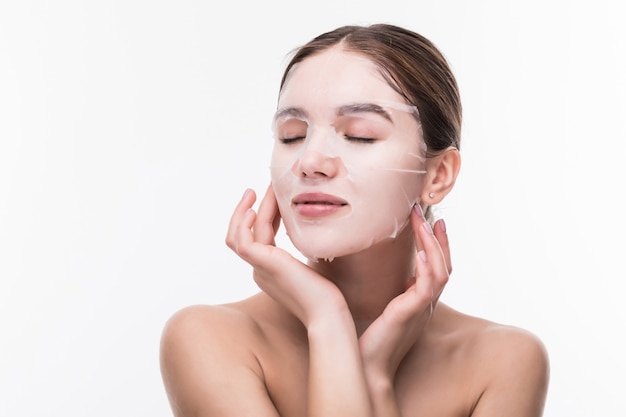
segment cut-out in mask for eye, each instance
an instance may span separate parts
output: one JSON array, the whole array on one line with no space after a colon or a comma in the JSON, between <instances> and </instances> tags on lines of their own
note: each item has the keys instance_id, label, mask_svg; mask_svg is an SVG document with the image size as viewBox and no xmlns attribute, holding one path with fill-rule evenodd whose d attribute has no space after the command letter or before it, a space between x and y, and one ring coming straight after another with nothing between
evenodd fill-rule
<instances>
[{"instance_id":1,"label":"cut-out in mask for eye","mask_svg":"<svg viewBox=\"0 0 626 417\"><path fill-rule=\"evenodd\" d=\"M273 127L275 142L270 169L272 182L283 221L288 235L296 248L306 257L313 260L323 259L328 260L362 251L384 240L395 238L409 223L410 210L418 202L422 179L425 149L417 108L403 103L375 100L366 100L312 113L303 108L291 107L279 108L275 115Z\"/></svg>"}]
</instances>

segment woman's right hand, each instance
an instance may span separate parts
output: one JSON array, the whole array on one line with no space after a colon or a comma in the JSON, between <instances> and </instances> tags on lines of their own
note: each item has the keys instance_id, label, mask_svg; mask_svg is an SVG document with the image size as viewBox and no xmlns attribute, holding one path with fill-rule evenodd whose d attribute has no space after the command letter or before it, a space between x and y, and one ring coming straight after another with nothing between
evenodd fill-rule
<instances>
[{"instance_id":1,"label":"woman's right hand","mask_svg":"<svg viewBox=\"0 0 626 417\"><path fill-rule=\"evenodd\" d=\"M346 301L338 288L332 283L283 249L276 247L275 236L280 226L280 215L275 195L270 184L256 214L252 207L257 198L254 190L248 189L236 207L230 221L225 244L252 266L254 280L262 290L293 314L306 326L318 318L331 317L339 312L344 314L348 311Z\"/></svg>"}]
</instances>

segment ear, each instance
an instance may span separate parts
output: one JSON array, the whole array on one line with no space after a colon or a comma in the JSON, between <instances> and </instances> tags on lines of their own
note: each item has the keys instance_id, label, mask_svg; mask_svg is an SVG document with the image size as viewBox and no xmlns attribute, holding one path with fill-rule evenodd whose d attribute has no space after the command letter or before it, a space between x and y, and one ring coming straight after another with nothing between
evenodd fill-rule
<instances>
[{"instance_id":1,"label":"ear","mask_svg":"<svg viewBox=\"0 0 626 417\"><path fill-rule=\"evenodd\" d=\"M454 185L460 169L461 163L461 159L459 151L455 147L450 147L435 156L427 159L425 163L426 175L422 190L421 201L427 205L431 205L439 203L450 192Z\"/></svg>"}]
</instances>

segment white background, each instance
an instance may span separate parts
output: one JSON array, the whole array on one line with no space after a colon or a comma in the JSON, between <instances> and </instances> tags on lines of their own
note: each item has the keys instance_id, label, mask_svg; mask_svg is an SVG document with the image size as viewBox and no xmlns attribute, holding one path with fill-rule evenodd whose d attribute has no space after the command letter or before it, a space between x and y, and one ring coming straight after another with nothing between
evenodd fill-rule
<instances>
[{"instance_id":1,"label":"white background","mask_svg":"<svg viewBox=\"0 0 626 417\"><path fill-rule=\"evenodd\" d=\"M458 185L439 211L449 226L455 271L442 300L462 311L531 330L544 341L551 357L552 375L545 416L625 416L625 312L623 304L624 208L626 92L626 31L619 1L309 1L238 2L109 0L101 1L4 1L0 7L0 416L171 416L158 368L159 335L169 315L189 304L230 302L256 292L249 267L227 249L223 243L230 212L247 186L262 193L268 183L271 142L269 126L286 53L315 35L343 24L386 22L407 26L433 40L448 58L458 78L464 104L463 165Z\"/></svg>"}]
</instances>

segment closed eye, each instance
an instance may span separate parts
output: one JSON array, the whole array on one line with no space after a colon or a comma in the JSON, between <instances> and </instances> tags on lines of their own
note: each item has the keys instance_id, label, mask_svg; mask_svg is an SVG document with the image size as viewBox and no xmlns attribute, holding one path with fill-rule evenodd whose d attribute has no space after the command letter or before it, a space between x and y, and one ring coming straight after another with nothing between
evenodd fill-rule
<instances>
[{"instance_id":1,"label":"closed eye","mask_svg":"<svg viewBox=\"0 0 626 417\"><path fill-rule=\"evenodd\" d=\"M375 138L371 138L361 137L350 136L346 135L345 137L348 141L360 143L373 143L377 140Z\"/></svg>"},{"instance_id":2,"label":"closed eye","mask_svg":"<svg viewBox=\"0 0 626 417\"><path fill-rule=\"evenodd\" d=\"M280 142L284 144L291 144L301 140L304 140L305 137L303 136L296 136L298 137L282 138L281 137Z\"/></svg>"}]
</instances>

